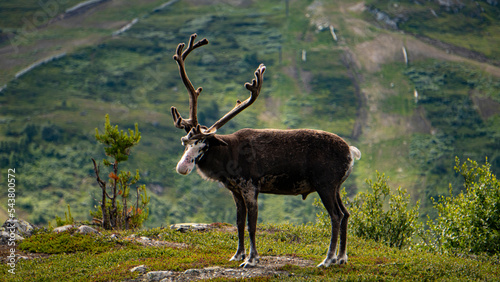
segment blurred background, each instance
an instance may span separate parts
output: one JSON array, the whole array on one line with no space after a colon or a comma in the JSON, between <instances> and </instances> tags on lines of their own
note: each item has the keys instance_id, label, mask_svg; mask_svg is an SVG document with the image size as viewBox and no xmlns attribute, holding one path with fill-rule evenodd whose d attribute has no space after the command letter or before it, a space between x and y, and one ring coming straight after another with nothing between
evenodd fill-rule
<instances>
[{"instance_id":1,"label":"blurred background","mask_svg":"<svg viewBox=\"0 0 500 282\"><path fill-rule=\"evenodd\" d=\"M91 159L103 160L103 146L95 141L95 127L103 131L105 114L109 114L111 123L125 130L137 123L142 135L141 143L133 148L128 162L121 164L121 170L141 171L140 184L145 184L150 198L150 217L143 225L151 227L183 222L234 222L236 210L230 193L218 184L204 181L196 172L184 177L175 173L175 166L183 151L180 141L185 132L173 126L169 107L174 106L187 116L188 96L172 57L179 42L187 42L192 32L211 43L196 50L187 58L187 72L195 87L204 87L198 103L200 124L210 125L234 106L236 99L246 99L249 93L242 85L253 78L253 73L261 62L267 66L262 93L254 104L221 129L221 135L243 128L314 128L336 133L361 150L362 156L345 185L348 197L368 188L364 180L376 178L377 171L389 177L391 186L406 188L414 203L419 200L422 218L433 217L432 200L449 193L449 183L458 188L461 178L454 172L455 156L464 161L468 158L482 163L487 159L496 174L500 173L500 6L498 1L433 0L425 1L397 1L191 0L178 1L136 0L26 0L20 1L2 0L0 4L0 166L1 172L0 221L7 220L7 168L16 168L16 215L37 225L54 224L56 216L63 217L69 203L75 220L91 220L90 211L95 211L101 191L96 182ZM319 210L312 204L317 195L310 195L304 202L300 196L260 195L259 222L281 222L304 223L314 221Z\"/></svg>"}]
</instances>

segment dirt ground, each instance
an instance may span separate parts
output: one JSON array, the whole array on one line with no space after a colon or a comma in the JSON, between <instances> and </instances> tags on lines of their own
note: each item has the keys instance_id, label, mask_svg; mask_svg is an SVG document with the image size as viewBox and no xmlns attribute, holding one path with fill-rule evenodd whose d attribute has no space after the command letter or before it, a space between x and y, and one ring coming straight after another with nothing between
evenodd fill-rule
<instances>
[{"instance_id":1,"label":"dirt ground","mask_svg":"<svg viewBox=\"0 0 500 282\"><path fill-rule=\"evenodd\" d=\"M272 276L275 277L293 277L295 273L278 269L286 265L293 265L301 267L309 267L314 266L314 262L297 257L283 256L266 256L260 258L260 262L257 267L249 268L235 268L211 267L200 269L191 269L181 272L170 271L158 272L150 272L142 274L138 279L130 280L131 281L153 281L157 279L152 277L159 277L163 281L192 281L217 278L228 279L246 279L258 277Z\"/></svg>"},{"instance_id":2,"label":"dirt ground","mask_svg":"<svg viewBox=\"0 0 500 282\"><path fill-rule=\"evenodd\" d=\"M22 259L32 259L45 258L50 256L51 255L40 253L30 253L20 252L16 247L16 252L15 252L17 259L17 260ZM10 249L13 247L6 245L1 245L0 243L0 263L7 263L8 257L11 254Z\"/></svg>"}]
</instances>

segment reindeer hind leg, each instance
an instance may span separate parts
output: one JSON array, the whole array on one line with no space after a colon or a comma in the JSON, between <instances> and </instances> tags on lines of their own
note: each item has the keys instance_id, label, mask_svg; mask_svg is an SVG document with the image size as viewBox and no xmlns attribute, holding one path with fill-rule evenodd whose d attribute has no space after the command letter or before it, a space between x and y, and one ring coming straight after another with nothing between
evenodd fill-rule
<instances>
[{"instance_id":1,"label":"reindeer hind leg","mask_svg":"<svg viewBox=\"0 0 500 282\"><path fill-rule=\"evenodd\" d=\"M326 257L317 267L327 267L332 264L336 264L338 260L336 253L337 243L339 235L339 231L342 220L344 215L338 203L336 194L338 193L338 189L324 189L329 186L323 186L323 188L319 189L318 193L323 203L323 204L329 215L331 220L331 236L330 245Z\"/></svg>"},{"instance_id":2,"label":"reindeer hind leg","mask_svg":"<svg viewBox=\"0 0 500 282\"><path fill-rule=\"evenodd\" d=\"M339 251L337 263L339 264L343 264L347 263L348 259L347 252L346 253L347 241L347 231L348 219L350 215L343 203L341 198L340 193L337 193L337 202L343 214L343 216L340 225L340 234Z\"/></svg>"}]
</instances>

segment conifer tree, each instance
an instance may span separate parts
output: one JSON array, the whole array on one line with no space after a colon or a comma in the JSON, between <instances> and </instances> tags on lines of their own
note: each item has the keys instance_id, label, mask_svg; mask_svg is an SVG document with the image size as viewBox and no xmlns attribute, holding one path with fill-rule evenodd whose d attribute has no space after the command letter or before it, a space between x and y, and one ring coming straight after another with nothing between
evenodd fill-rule
<instances>
[{"instance_id":1,"label":"conifer tree","mask_svg":"<svg viewBox=\"0 0 500 282\"><path fill-rule=\"evenodd\" d=\"M137 123L135 125L135 130L128 129L128 133L118 129L118 125L114 126L110 125L109 115L106 115L105 128L102 135L96 127L96 140L106 146L104 149L106 156L111 158L111 160L105 158L102 163L107 167L111 167L111 171L108 175L110 181L106 182L100 176L100 167L93 158L94 170L98 184L102 192L102 196L98 210L90 213L102 224L103 229L122 229L139 228L144 220L148 217L149 211L146 207L149 202L145 185L136 186L136 204L128 208L128 202L131 186L137 183L140 179L139 169L134 176L130 171L119 171L118 167L120 163L128 160L132 147L138 144L141 138Z\"/></svg>"}]
</instances>

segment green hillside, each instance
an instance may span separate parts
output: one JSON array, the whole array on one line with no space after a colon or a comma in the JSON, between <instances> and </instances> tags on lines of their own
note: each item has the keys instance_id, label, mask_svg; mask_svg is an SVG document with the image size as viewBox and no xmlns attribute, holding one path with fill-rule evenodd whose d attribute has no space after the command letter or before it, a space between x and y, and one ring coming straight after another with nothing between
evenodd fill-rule
<instances>
[{"instance_id":1,"label":"green hillside","mask_svg":"<svg viewBox=\"0 0 500 282\"><path fill-rule=\"evenodd\" d=\"M180 222L234 222L235 210L230 193L217 184L204 181L195 172L187 177L176 174L175 166L183 150L180 140L184 133L173 126L169 108L174 105L183 113L187 113L187 95L172 56L178 43L187 42L192 32L208 39L210 44L194 51L187 60L187 71L195 87L204 87L198 103L200 124L210 125L232 107L237 99L245 99L249 94L242 85L253 78L253 72L261 62L267 66L262 93L256 103L222 128L220 133L230 133L241 128L315 128L337 133L360 149L363 155L345 185L350 196L367 188L363 181L376 175L377 170L389 176L394 187L400 185L408 190L414 200L420 200L424 216L431 203L430 198L448 194L448 184L460 181L453 170L454 156L484 161L486 156L496 174L500 172L500 71L498 67L498 48L491 48L500 40L498 6L479 0L482 10L471 12L468 4L450 11L434 2L420 5L396 2L399 8L382 2L353 3L349 1L289 1L274 1L211 1L209 6L197 1L175 1L158 11L162 1L107 1L77 15L41 25L27 36L22 31L22 21L0 20L2 57L0 84L7 84L0 93L0 162L5 183L6 168L17 168L17 214L35 224L45 225L62 215L69 203L74 217L79 220L90 219L89 211L99 202L99 188L94 178L91 158L103 159L103 149L95 141L95 128L103 129L105 113L122 129L132 128L137 122L143 137L123 169L141 169L141 184L146 184L151 200L148 228ZM315 219L314 197L307 198L260 195L259 222L279 222L306 223ZM9 18L30 18L43 8L24 8L6 0L0 8L10 5ZM39 66L16 79L14 75L32 63L64 51L66 55ZM396 29L389 27L374 14L374 8L391 18L401 16ZM454 24L466 18L471 26L478 26L479 34ZM119 35L110 35L136 18L138 23ZM0 219L7 219L5 206L0 206ZM439 16L425 21L431 8ZM12 50L12 42L23 42L17 51ZM408 65L404 61L402 46L407 50ZM336 41L330 31L329 25L335 28ZM6 194L0 194L0 201L6 202ZM458 38L457 29L464 30Z\"/></svg>"}]
</instances>

